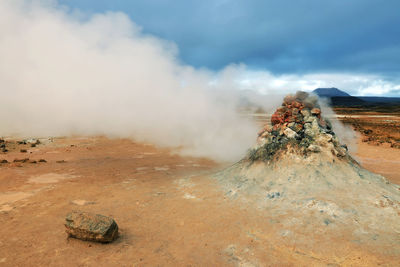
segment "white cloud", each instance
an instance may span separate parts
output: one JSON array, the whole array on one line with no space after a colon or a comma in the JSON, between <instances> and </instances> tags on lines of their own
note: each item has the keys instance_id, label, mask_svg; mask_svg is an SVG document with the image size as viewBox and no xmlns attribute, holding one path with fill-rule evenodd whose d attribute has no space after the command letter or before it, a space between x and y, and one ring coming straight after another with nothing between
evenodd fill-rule
<instances>
[{"instance_id":1,"label":"white cloud","mask_svg":"<svg viewBox=\"0 0 400 267\"><path fill-rule=\"evenodd\" d=\"M281 94L293 92L298 90L311 91L320 87L335 87L347 92L352 95L361 96L365 96L369 95L376 96L383 96L392 92L392 91L400 89L400 82L398 83L386 80L376 75L364 74L334 73L322 73L299 75L293 74L275 75L267 71L259 71L246 69L243 65L237 68L237 75L239 82L239 88L254 90L264 94L281 92Z\"/></svg>"}]
</instances>

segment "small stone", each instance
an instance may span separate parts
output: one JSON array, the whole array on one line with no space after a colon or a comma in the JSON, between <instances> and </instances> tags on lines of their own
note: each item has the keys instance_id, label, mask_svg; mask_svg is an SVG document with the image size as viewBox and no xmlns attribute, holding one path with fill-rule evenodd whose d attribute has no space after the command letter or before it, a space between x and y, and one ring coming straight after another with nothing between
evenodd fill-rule
<instances>
[{"instance_id":1,"label":"small stone","mask_svg":"<svg viewBox=\"0 0 400 267\"><path fill-rule=\"evenodd\" d=\"M312 109L311 110L311 114L317 116L321 114L321 110L318 108L314 108Z\"/></svg>"},{"instance_id":2,"label":"small stone","mask_svg":"<svg viewBox=\"0 0 400 267\"><path fill-rule=\"evenodd\" d=\"M271 117L271 124L274 125L278 124L283 122L283 121L281 117L278 113L274 113Z\"/></svg>"},{"instance_id":3,"label":"small stone","mask_svg":"<svg viewBox=\"0 0 400 267\"><path fill-rule=\"evenodd\" d=\"M289 128L286 128L284 131L285 136L289 137L287 138L291 138L293 139L299 136L298 135L296 132Z\"/></svg>"},{"instance_id":4,"label":"small stone","mask_svg":"<svg viewBox=\"0 0 400 267\"><path fill-rule=\"evenodd\" d=\"M297 124L293 122L292 122L288 124L287 127L294 129L292 128Z\"/></svg>"},{"instance_id":5,"label":"small stone","mask_svg":"<svg viewBox=\"0 0 400 267\"><path fill-rule=\"evenodd\" d=\"M32 138L34 139L31 139L23 140L24 144L33 144L37 145L40 144L40 140L38 139Z\"/></svg>"},{"instance_id":6,"label":"small stone","mask_svg":"<svg viewBox=\"0 0 400 267\"><path fill-rule=\"evenodd\" d=\"M306 117L310 116L311 114L309 110L307 109L303 109L300 111L303 116Z\"/></svg>"},{"instance_id":7,"label":"small stone","mask_svg":"<svg viewBox=\"0 0 400 267\"><path fill-rule=\"evenodd\" d=\"M40 163L44 163L48 162L44 159L39 159L38 163L39 162Z\"/></svg>"},{"instance_id":8,"label":"small stone","mask_svg":"<svg viewBox=\"0 0 400 267\"><path fill-rule=\"evenodd\" d=\"M4 164L8 163L8 161L4 159L0 161L0 163Z\"/></svg>"},{"instance_id":9,"label":"small stone","mask_svg":"<svg viewBox=\"0 0 400 267\"><path fill-rule=\"evenodd\" d=\"M319 146L311 144L311 145L308 146L307 150L313 152L320 152L321 150L321 148Z\"/></svg>"},{"instance_id":10,"label":"small stone","mask_svg":"<svg viewBox=\"0 0 400 267\"><path fill-rule=\"evenodd\" d=\"M311 123L315 121L316 119L316 117L310 116L306 116L308 117L304 117L304 122L309 123Z\"/></svg>"},{"instance_id":11,"label":"small stone","mask_svg":"<svg viewBox=\"0 0 400 267\"><path fill-rule=\"evenodd\" d=\"M66 163L66 161L64 160L60 160L56 161L56 163Z\"/></svg>"},{"instance_id":12,"label":"small stone","mask_svg":"<svg viewBox=\"0 0 400 267\"><path fill-rule=\"evenodd\" d=\"M299 109L299 107L300 109L302 105L300 105L302 104L296 101L295 100L292 104L293 108Z\"/></svg>"},{"instance_id":13,"label":"small stone","mask_svg":"<svg viewBox=\"0 0 400 267\"><path fill-rule=\"evenodd\" d=\"M14 162L16 163L19 162L25 163L29 161L29 158L26 158L22 159L14 159L13 163Z\"/></svg>"},{"instance_id":14,"label":"small stone","mask_svg":"<svg viewBox=\"0 0 400 267\"><path fill-rule=\"evenodd\" d=\"M114 240L118 237L118 226L114 219L103 215L86 212L78 211L73 211L68 213L66 217L66 221L65 225L68 236L87 241L92 241L104 243L112 242Z\"/></svg>"},{"instance_id":15,"label":"small stone","mask_svg":"<svg viewBox=\"0 0 400 267\"><path fill-rule=\"evenodd\" d=\"M20 152L23 153L27 153L27 150L25 149L21 149Z\"/></svg>"},{"instance_id":16,"label":"small stone","mask_svg":"<svg viewBox=\"0 0 400 267\"><path fill-rule=\"evenodd\" d=\"M332 150L333 154L337 156L338 157L345 157L347 152L346 149L345 149L341 147L336 147L336 148Z\"/></svg>"},{"instance_id":17,"label":"small stone","mask_svg":"<svg viewBox=\"0 0 400 267\"><path fill-rule=\"evenodd\" d=\"M298 133L299 132L303 129L303 125L301 124L295 124L294 128L292 128L294 131Z\"/></svg>"}]
</instances>

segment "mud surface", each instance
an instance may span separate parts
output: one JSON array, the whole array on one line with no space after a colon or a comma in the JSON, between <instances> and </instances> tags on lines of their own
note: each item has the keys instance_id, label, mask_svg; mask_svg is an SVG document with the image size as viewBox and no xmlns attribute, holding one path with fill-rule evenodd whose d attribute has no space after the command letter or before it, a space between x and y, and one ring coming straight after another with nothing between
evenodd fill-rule
<instances>
[{"instance_id":1,"label":"mud surface","mask_svg":"<svg viewBox=\"0 0 400 267\"><path fill-rule=\"evenodd\" d=\"M400 258L393 247L388 254L373 237L367 242L355 240L350 232L335 232L335 239L327 238L327 232L338 231L326 224L326 232L314 232L311 224L298 224L296 228L302 230L297 232L285 228L265 210L260 210L244 203L227 198L216 182L204 176L227 166L204 159L179 157L168 150L124 140L111 140L103 138L62 138L30 149L26 155L31 159L46 159L47 163L13 163L13 159L22 156L18 148L0 156L12 163L0 165L0 221L1 225L0 260L2 266L181 266L211 266L320 265L330 264L375 266L379 264L394 265ZM120 227L121 236L113 243L104 245L67 238L63 224L67 212L75 209L103 214L114 218ZM388 156L396 149L373 146L373 151L368 144L361 142L360 152L367 168L378 173L389 174L388 178L395 182L400 180L393 168L399 169L399 162ZM376 150L387 158L378 164L367 164L368 160L376 158L378 154Z\"/></svg>"}]
</instances>

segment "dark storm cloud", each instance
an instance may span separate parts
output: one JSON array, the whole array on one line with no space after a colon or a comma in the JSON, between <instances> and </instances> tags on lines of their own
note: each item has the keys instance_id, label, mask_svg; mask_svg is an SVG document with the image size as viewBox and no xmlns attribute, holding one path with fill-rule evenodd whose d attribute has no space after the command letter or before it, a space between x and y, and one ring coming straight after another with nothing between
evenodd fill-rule
<instances>
[{"instance_id":1,"label":"dark storm cloud","mask_svg":"<svg viewBox=\"0 0 400 267\"><path fill-rule=\"evenodd\" d=\"M205 0L199 1L177 0L172 1L160 0L113 1L85 0L65 0L60 3L88 11L95 12L112 10L125 12L147 32L175 42L179 47L181 61L199 67L218 69L228 64L242 62L254 68L265 68L276 73L303 73L320 71L363 72L368 73L398 75L400 67L400 0L351 0L322 1L318 0L275 1L269 0Z\"/></svg>"}]
</instances>

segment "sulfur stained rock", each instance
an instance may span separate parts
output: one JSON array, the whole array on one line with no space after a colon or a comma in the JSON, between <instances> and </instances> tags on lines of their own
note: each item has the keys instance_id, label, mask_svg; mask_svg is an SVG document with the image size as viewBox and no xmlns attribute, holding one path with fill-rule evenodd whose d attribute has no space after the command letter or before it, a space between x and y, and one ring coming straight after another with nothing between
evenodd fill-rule
<instances>
[{"instance_id":1,"label":"sulfur stained rock","mask_svg":"<svg viewBox=\"0 0 400 267\"><path fill-rule=\"evenodd\" d=\"M103 215L79 211L73 211L68 213L66 217L66 221L65 225L68 236L83 240L89 241L93 241L97 242L106 243L110 242L114 240L118 237L118 226L114 219Z\"/></svg>"}]
</instances>

